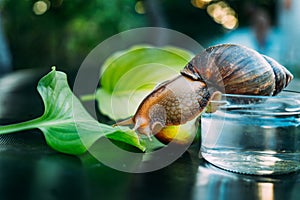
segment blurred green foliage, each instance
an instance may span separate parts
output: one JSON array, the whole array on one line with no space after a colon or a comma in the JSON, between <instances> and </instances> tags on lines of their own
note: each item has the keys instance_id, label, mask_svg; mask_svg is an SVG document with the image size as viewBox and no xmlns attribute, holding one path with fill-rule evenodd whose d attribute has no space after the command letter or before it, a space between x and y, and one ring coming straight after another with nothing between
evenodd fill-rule
<instances>
[{"instance_id":1,"label":"blurred green foliage","mask_svg":"<svg viewBox=\"0 0 300 200\"><path fill-rule=\"evenodd\" d=\"M99 43L109 37L115 34L125 30L145 25L145 17L136 13L134 9L135 7L135 0L113 0L109 1L101 0L92 0L88 1L78 0L52 0L49 8L43 15L36 15L33 11L33 6L36 0L24 0L20 1L6 0L2 6L2 13L4 17L6 33L13 59L13 64L15 69L21 68L44 67L55 65L66 67L78 67L88 53Z\"/></svg>"}]
</instances>

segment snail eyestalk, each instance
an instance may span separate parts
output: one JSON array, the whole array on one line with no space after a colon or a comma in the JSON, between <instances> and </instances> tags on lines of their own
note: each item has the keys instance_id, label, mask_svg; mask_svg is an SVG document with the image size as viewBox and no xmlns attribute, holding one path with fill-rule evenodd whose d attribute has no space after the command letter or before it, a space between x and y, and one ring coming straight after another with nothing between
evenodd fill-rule
<instances>
[{"instance_id":1,"label":"snail eyestalk","mask_svg":"<svg viewBox=\"0 0 300 200\"><path fill-rule=\"evenodd\" d=\"M118 122L117 123L112 125L113 127L118 126L125 126L134 125L135 124L132 118L129 118L122 121Z\"/></svg>"}]
</instances>

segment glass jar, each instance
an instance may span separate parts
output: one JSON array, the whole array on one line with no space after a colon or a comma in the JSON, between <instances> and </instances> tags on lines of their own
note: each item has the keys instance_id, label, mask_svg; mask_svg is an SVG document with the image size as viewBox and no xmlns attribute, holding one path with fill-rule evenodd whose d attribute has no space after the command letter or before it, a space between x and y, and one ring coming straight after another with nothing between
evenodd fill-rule
<instances>
[{"instance_id":1,"label":"glass jar","mask_svg":"<svg viewBox=\"0 0 300 200\"><path fill-rule=\"evenodd\" d=\"M211 102L216 108L215 112L209 113L203 113L201 117L201 156L209 162L218 167L234 172L259 175L282 174L293 172L300 169L300 94L293 92L283 92L279 95L274 97L236 95L224 94L221 100Z\"/></svg>"}]
</instances>

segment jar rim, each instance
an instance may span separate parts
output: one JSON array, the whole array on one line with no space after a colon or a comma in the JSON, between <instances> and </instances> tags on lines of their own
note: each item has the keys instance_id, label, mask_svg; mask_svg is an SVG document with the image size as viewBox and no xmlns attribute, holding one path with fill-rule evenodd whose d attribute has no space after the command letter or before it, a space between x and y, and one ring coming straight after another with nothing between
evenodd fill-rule
<instances>
[{"instance_id":1,"label":"jar rim","mask_svg":"<svg viewBox=\"0 0 300 200\"><path fill-rule=\"evenodd\" d=\"M300 115L300 92L292 91L285 91L275 96L266 96L250 95L228 94L222 94L222 98L219 100L213 100L209 102L213 105L216 105L216 110L221 110L232 113L249 114L253 115L276 116L285 116Z\"/></svg>"},{"instance_id":2,"label":"jar rim","mask_svg":"<svg viewBox=\"0 0 300 200\"><path fill-rule=\"evenodd\" d=\"M226 93L222 94L223 99L224 98L228 97L233 98L246 98L261 99L278 98L293 98L298 97L300 101L300 91L284 90L282 92L275 96L270 96L254 95L250 95L234 94L228 94Z\"/></svg>"}]
</instances>

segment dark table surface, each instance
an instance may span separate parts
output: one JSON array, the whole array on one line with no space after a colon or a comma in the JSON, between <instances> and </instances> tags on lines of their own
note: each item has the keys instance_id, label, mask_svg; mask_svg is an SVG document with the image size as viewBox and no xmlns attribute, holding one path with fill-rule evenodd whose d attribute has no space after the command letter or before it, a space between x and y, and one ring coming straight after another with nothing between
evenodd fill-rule
<instances>
[{"instance_id":1,"label":"dark table surface","mask_svg":"<svg viewBox=\"0 0 300 200\"><path fill-rule=\"evenodd\" d=\"M178 159L170 165L162 169L152 172L137 174L122 172L112 169L95 160L88 154L81 156L72 156L56 152L48 147L41 132L37 129L13 134L0 136L0 199L87 199L206 199L282 199L286 200L295 199L300 199L300 172L278 176L254 176L238 174L225 171L213 166L198 156L199 143L194 144ZM0 78L0 125L28 120L41 115L43 111L43 104L36 90L37 81L50 70L26 70L13 73ZM77 72L67 72L71 83Z\"/></svg>"}]
</instances>

